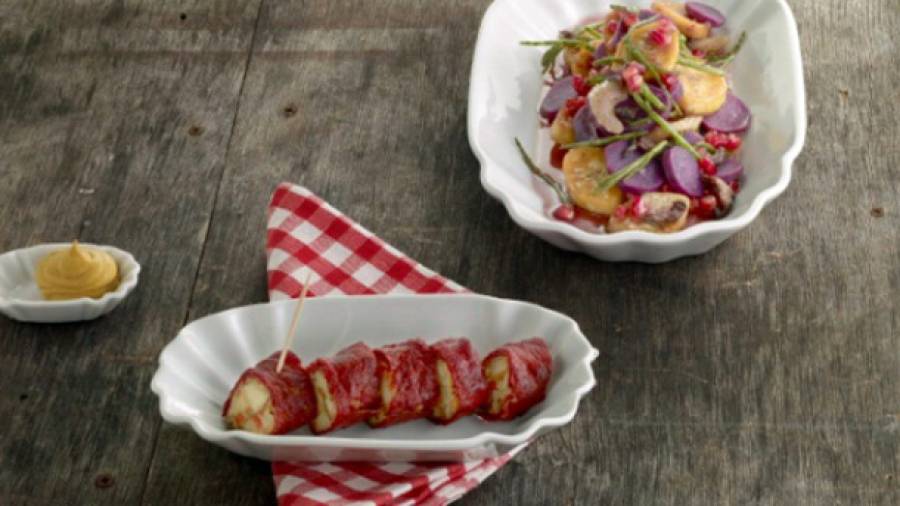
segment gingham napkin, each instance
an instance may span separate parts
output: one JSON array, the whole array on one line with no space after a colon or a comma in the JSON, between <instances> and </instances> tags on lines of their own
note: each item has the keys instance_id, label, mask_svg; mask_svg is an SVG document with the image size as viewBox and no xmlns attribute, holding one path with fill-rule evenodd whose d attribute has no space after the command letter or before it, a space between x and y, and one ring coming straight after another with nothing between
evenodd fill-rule
<instances>
[{"instance_id":1,"label":"gingham napkin","mask_svg":"<svg viewBox=\"0 0 900 506\"><path fill-rule=\"evenodd\" d=\"M314 271L308 296L402 293L448 293L466 291L463 287L429 270L384 242L303 187L282 182L274 193L269 207L267 247L269 296L273 300L297 297L302 289L300 274L304 267ZM448 504L475 487L510 460L522 446L503 456L464 463L325 463L273 462L272 468L278 502L281 506L310 505L421 505L436 506Z\"/></svg>"}]
</instances>

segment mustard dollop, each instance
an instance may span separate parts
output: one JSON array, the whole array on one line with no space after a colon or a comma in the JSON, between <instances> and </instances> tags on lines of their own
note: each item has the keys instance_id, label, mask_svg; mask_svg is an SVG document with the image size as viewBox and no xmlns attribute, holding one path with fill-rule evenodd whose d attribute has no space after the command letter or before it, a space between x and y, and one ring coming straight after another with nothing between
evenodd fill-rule
<instances>
[{"instance_id":1,"label":"mustard dollop","mask_svg":"<svg viewBox=\"0 0 900 506\"><path fill-rule=\"evenodd\" d=\"M93 298L101 298L105 293L115 290L120 281L118 267L115 260L107 253L97 249L82 247L76 240L71 247L48 254L38 262L36 273L36 282L46 300L62 300L86 297Z\"/></svg>"}]
</instances>

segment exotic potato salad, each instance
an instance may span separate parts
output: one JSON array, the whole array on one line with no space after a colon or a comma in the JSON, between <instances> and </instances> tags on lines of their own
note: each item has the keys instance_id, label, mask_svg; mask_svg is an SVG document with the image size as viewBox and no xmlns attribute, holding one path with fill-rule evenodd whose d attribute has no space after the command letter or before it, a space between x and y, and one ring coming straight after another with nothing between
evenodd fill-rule
<instances>
[{"instance_id":1,"label":"exotic potato salad","mask_svg":"<svg viewBox=\"0 0 900 506\"><path fill-rule=\"evenodd\" d=\"M697 2L678 3L656 2L649 11L613 5L607 16L560 33L557 40L521 42L526 46L546 46L542 61L548 88L538 111L553 142L549 164L562 172L562 181L539 168L515 140L527 167L556 193L561 203L551 214L556 219L568 222L587 220L609 233L633 230L661 233L677 232L693 224L726 216L739 190L743 168L739 158L743 134L750 127L751 115L746 105L731 92L725 69L743 45L745 34L734 40L720 31L726 19L716 8Z\"/></svg>"}]
</instances>

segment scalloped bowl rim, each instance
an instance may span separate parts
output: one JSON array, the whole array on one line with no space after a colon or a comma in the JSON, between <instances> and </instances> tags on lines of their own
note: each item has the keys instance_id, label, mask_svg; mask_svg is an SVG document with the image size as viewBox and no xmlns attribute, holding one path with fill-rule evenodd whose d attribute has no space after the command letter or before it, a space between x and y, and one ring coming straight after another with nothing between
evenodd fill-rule
<instances>
[{"instance_id":1,"label":"scalloped bowl rim","mask_svg":"<svg viewBox=\"0 0 900 506\"><path fill-rule=\"evenodd\" d=\"M481 432L471 437L442 440L409 440L337 437L325 435L263 435L240 430L224 430L210 427L197 417L186 414L178 414L179 410L171 407L171 394L160 385L160 377L164 369L170 366L167 356L173 352L173 344L195 324L211 318L218 318L248 308L280 304L293 304L296 300L286 300L242 306L211 314L189 323L178 334L160 353L159 366L151 382L151 390L158 396L161 415L169 423L189 426L202 438L211 442L220 442L234 440L261 445L279 445L317 447L332 447L338 445L349 448L364 449L384 449L446 451L464 450L491 443L514 445L525 443L534 437L541 429L559 427L571 422L577 413L582 398L596 386L596 378L590 365L599 357L599 351L591 345L575 320L559 312L532 303L477 294L394 294L388 295L329 296L316 300L375 298L387 298L396 300L430 298L435 299L468 297L495 303L510 303L524 306L550 313L569 324L568 330L575 334L590 351L577 363L570 366L582 368L587 372L589 380L574 390L574 401L564 414L552 417L535 417L528 426L515 434L508 435L490 431Z\"/></svg>"},{"instance_id":2,"label":"scalloped bowl rim","mask_svg":"<svg viewBox=\"0 0 900 506\"><path fill-rule=\"evenodd\" d=\"M137 285L141 268L139 263L131 253L113 246L79 242L79 245L112 253L117 263L124 262L128 268L125 276L121 278L120 282L116 289L106 293L99 298L82 297L77 299L57 300L35 300L7 297L0 291L0 306L15 306L33 309L53 308L81 306L103 307L110 301L115 300L122 301ZM49 251L69 247L73 243L43 243L37 245L11 250L3 253L0 258L34 250L44 249ZM123 265L119 265L120 272L126 270Z\"/></svg>"},{"instance_id":3,"label":"scalloped bowl rim","mask_svg":"<svg viewBox=\"0 0 900 506\"><path fill-rule=\"evenodd\" d=\"M504 165L495 161L478 141L476 134L478 130L472 97L474 87L470 81L468 117L468 136L470 145L480 164L480 181L488 193L502 202L513 220L520 226L530 231L557 232L579 243L599 246L632 243L659 245L670 245L689 242L701 236L713 235L719 232L734 233L744 228L757 218L765 206L784 192L790 183L793 163L799 155L804 145L807 131L806 98L799 38L795 17L785 0L773 0L787 18L789 29L789 45L787 49L797 64L792 66L794 88L793 92L799 99L793 118L797 131L793 144L781 155L780 176L774 184L758 193L747 210L736 216L729 215L722 219L700 223L673 234L658 234L642 231L629 231L612 234L591 233L528 209L526 213L519 209L520 205L502 188L490 180L491 171L502 170ZM482 36L489 18L500 5L513 2L515 0L495 0L486 11L479 29L472 66L471 73L473 77L481 60L480 53L485 50ZM536 214L541 219L536 219L531 216Z\"/></svg>"}]
</instances>

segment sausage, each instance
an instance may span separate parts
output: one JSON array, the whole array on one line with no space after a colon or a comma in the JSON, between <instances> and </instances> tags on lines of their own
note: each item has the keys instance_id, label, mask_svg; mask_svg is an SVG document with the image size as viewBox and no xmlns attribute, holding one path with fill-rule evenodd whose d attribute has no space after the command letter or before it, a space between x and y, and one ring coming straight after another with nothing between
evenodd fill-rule
<instances>
[{"instance_id":1,"label":"sausage","mask_svg":"<svg viewBox=\"0 0 900 506\"><path fill-rule=\"evenodd\" d=\"M438 397L438 385L435 373L435 360L433 352L420 338L401 343L388 345L374 351L378 363L379 379L380 405L377 411L367 422L373 427L384 427L422 417L430 413Z\"/></svg>"},{"instance_id":2,"label":"sausage","mask_svg":"<svg viewBox=\"0 0 900 506\"><path fill-rule=\"evenodd\" d=\"M284 365L280 373L275 373L280 352L274 353L243 373L232 389L224 405L222 414L228 427L263 434L283 434L302 427L315 415L315 401L310 381L299 359L294 353L287 351Z\"/></svg>"},{"instance_id":3,"label":"sausage","mask_svg":"<svg viewBox=\"0 0 900 506\"><path fill-rule=\"evenodd\" d=\"M435 355L434 370L439 389L438 397L429 418L438 424L448 424L463 416L473 413L482 405L487 396L487 387L480 369L480 355L466 338L447 338L431 345L431 349Z\"/></svg>"},{"instance_id":4,"label":"sausage","mask_svg":"<svg viewBox=\"0 0 900 506\"><path fill-rule=\"evenodd\" d=\"M374 415L379 405L379 393L377 361L372 350L362 342L358 342L340 351L332 359L320 358L308 366L307 370L312 383L316 401L316 415L310 424L313 432L319 434L345 427L366 419Z\"/></svg>"},{"instance_id":5,"label":"sausage","mask_svg":"<svg viewBox=\"0 0 900 506\"><path fill-rule=\"evenodd\" d=\"M481 413L484 418L490 420L509 420L523 413L544 399L553 368L551 353L545 341L539 337L504 345L487 356L483 363L483 374L488 384L489 392L489 399Z\"/></svg>"}]
</instances>

